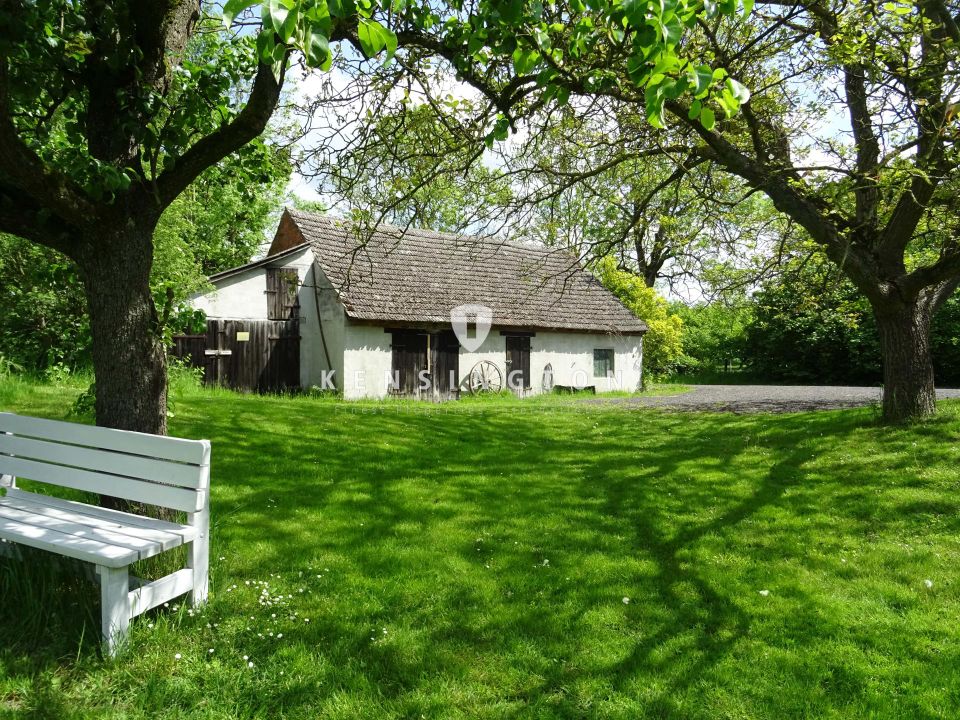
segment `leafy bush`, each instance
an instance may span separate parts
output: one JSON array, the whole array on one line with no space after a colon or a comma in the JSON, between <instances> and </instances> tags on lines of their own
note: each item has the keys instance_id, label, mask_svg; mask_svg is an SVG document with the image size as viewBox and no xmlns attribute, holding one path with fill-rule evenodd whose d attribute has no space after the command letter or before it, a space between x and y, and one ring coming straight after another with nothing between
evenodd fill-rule
<instances>
[{"instance_id":1,"label":"leafy bush","mask_svg":"<svg viewBox=\"0 0 960 720\"><path fill-rule=\"evenodd\" d=\"M28 371L41 372L58 364L70 369L89 365L90 330L86 315L86 301L82 286L73 263L59 253L14 236L0 234L0 300L4 309L0 316L0 344L7 359Z\"/></svg>"},{"instance_id":2,"label":"leafy bush","mask_svg":"<svg viewBox=\"0 0 960 720\"><path fill-rule=\"evenodd\" d=\"M882 377L879 341L869 304L849 282L824 261L813 260L797 264L783 276L765 284L754 297L754 317L746 332L745 359L757 374L772 379L809 383L835 383L870 384L879 382Z\"/></svg>"},{"instance_id":3,"label":"leafy bush","mask_svg":"<svg viewBox=\"0 0 960 720\"><path fill-rule=\"evenodd\" d=\"M682 303L673 303L672 311L681 318L683 323L682 345L683 355L678 364L681 372L701 374L729 371L740 365L748 326L752 319L752 307L746 302L732 307L720 304L700 304L689 306Z\"/></svg>"},{"instance_id":4,"label":"leafy bush","mask_svg":"<svg viewBox=\"0 0 960 720\"><path fill-rule=\"evenodd\" d=\"M89 385L87 389L82 392L73 403L67 415L91 421L95 419L96 391L96 386L95 382Z\"/></svg>"},{"instance_id":5,"label":"leafy bush","mask_svg":"<svg viewBox=\"0 0 960 720\"><path fill-rule=\"evenodd\" d=\"M5 379L22 372L23 371L23 367L8 358L2 354L0 354L0 379Z\"/></svg>"},{"instance_id":6,"label":"leafy bush","mask_svg":"<svg viewBox=\"0 0 960 720\"><path fill-rule=\"evenodd\" d=\"M179 396L189 393L202 387L204 370L199 367L192 367L187 361L172 357L168 357L168 388L170 396Z\"/></svg>"},{"instance_id":7,"label":"leafy bush","mask_svg":"<svg viewBox=\"0 0 960 720\"><path fill-rule=\"evenodd\" d=\"M771 379L817 383L872 384L882 382L880 346L875 321L869 304L849 281L841 277L825 262L814 259L804 263L796 263L787 274L764 285L754 297L753 317L747 327L743 358L758 375ZM938 386L954 386L960 384L960 295L955 294L935 316L931 330L931 346Z\"/></svg>"},{"instance_id":8,"label":"leafy bush","mask_svg":"<svg viewBox=\"0 0 960 720\"><path fill-rule=\"evenodd\" d=\"M646 285L641 277L619 268L613 256L607 256L594 263L594 271L601 283L610 291L632 312L647 323L649 329L644 338L644 381L666 376L675 370L682 357L682 320L677 314L671 314L667 301Z\"/></svg>"}]
</instances>

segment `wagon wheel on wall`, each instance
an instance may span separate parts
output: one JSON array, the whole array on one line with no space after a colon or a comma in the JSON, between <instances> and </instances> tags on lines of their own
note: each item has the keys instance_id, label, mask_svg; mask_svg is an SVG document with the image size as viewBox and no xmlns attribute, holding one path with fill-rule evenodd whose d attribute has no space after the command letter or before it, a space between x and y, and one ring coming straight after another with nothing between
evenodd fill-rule
<instances>
[{"instance_id":1,"label":"wagon wheel on wall","mask_svg":"<svg viewBox=\"0 0 960 720\"><path fill-rule=\"evenodd\" d=\"M476 363L469 373L468 380L468 388L470 393L476 395L476 394L499 393L503 388L503 376L499 368L492 361L481 361Z\"/></svg>"}]
</instances>

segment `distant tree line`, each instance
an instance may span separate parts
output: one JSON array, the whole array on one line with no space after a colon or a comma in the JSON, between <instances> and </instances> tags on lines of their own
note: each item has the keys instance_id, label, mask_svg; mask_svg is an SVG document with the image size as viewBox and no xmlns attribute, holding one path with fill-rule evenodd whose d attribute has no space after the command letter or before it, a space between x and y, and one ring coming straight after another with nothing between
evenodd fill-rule
<instances>
[{"instance_id":1,"label":"distant tree line","mask_svg":"<svg viewBox=\"0 0 960 720\"><path fill-rule=\"evenodd\" d=\"M850 282L837 273L835 267L817 259L791 262L784 273L768 280L752 295L737 302L689 306L674 303L672 309L683 321L683 353L676 366L677 371L706 377L732 371L757 380L796 383L870 385L879 384L883 378L878 330L870 305ZM960 294L954 294L934 319L931 330L931 349L938 386L960 387Z\"/></svg>"}]
</instances>

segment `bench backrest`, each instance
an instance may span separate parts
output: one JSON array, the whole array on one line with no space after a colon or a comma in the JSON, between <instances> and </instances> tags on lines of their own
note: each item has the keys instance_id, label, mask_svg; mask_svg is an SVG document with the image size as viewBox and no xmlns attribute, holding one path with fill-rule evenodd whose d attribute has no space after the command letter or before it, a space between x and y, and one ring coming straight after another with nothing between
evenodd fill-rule
<instances>
[{"instance_id":1,"label":"bench backrest","mask_svg":"<svg viewBox=\"0 0 960 720\"><path fill-rule=\"evenodd\" d=\"M124 499L192 513L206 509L209 486L210 442L205 440L196 441L47 420L0 412L0 474Z\"/></svg>"}]
</instances>

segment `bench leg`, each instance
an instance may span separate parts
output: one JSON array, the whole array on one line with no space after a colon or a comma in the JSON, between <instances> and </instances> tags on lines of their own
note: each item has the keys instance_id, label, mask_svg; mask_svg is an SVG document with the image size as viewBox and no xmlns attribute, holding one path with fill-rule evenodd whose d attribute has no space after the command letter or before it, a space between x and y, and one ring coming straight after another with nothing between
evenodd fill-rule
<instances>
[{"instance_id":1,"label":"bench leg","mask_svg":"<svg viewBox=\"0 0 960 720\"><path fill-rule=\"evenodd\" d=\"M191 524L196 528L197 532L196 538L191 542L188 551L188 560L187 567L193 572L192 589L190 593L189 600L194 607L204 604L207 600L208 594L209 548L209 515L205 513L196 513Z\"/></svg>"},{"instance_id":2,"label":"bench leg","mask_svg":"<svg viewBox=\"0 0 960 720\"><path fill-rule=\"evenodd\" d=\"M129 576L128 567L116 568L110 568L103 566L98 566L98 572L100 576L102 615L102 637L108 655L115 656L127 637L130 621Z\"/></svg>"}]
</instances>

